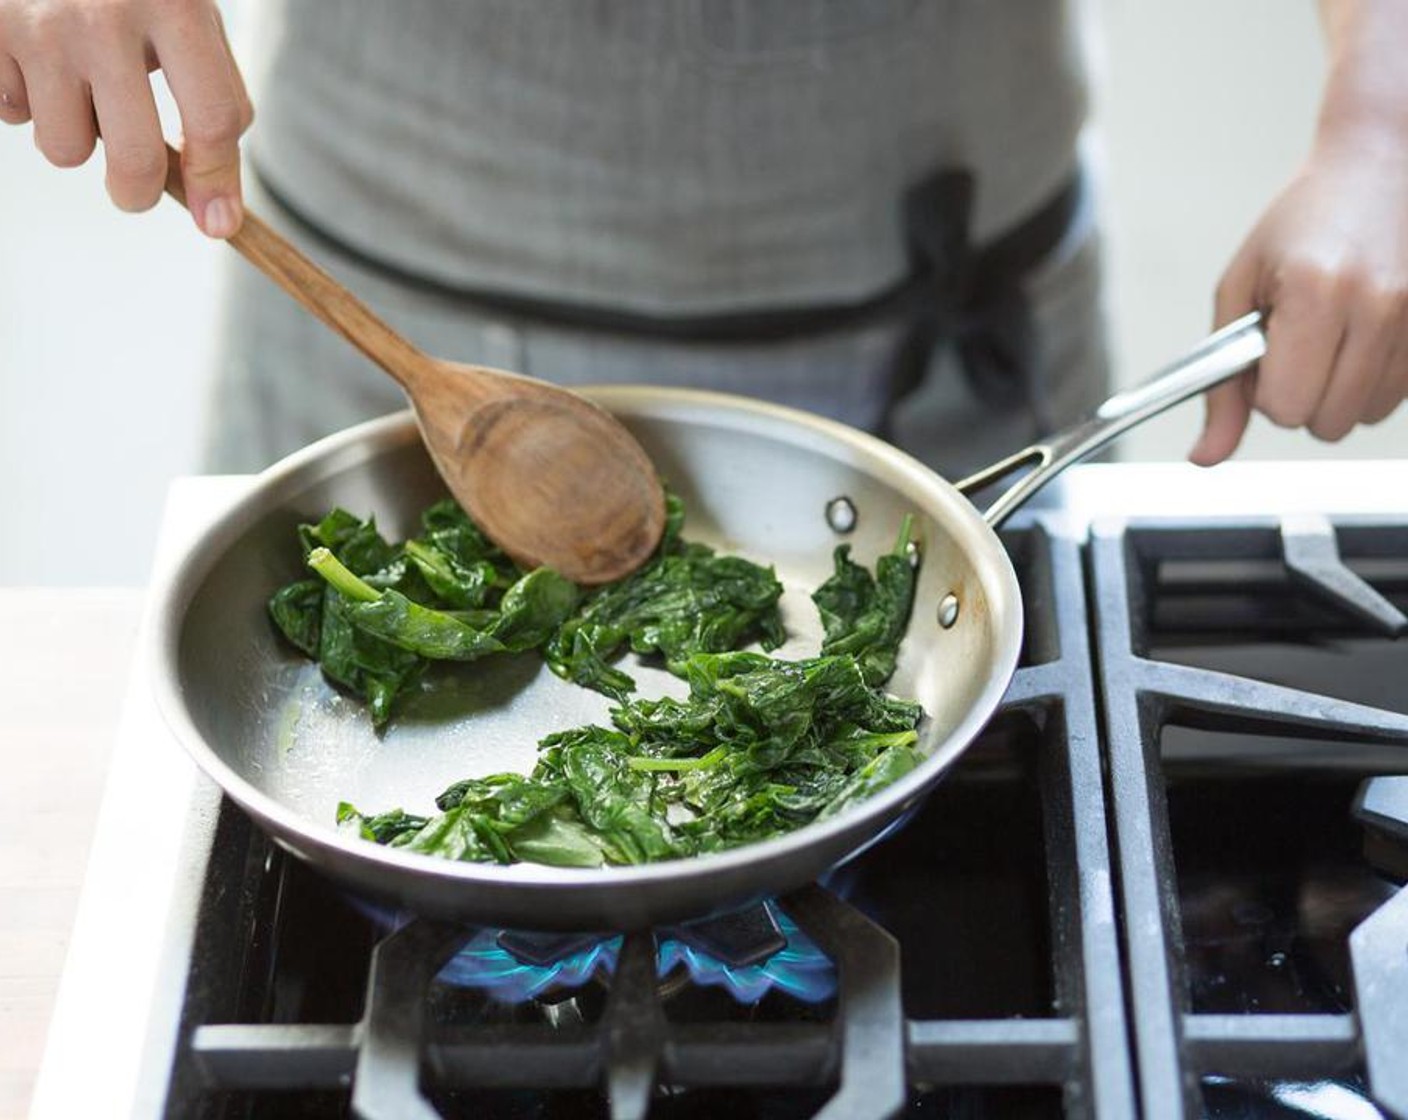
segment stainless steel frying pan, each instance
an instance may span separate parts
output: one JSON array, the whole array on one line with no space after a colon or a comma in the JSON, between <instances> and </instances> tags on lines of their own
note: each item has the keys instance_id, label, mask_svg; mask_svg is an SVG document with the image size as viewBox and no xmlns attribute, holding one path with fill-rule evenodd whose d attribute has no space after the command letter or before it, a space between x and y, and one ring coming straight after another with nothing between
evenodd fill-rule
<instances>
[{"instance_id":1,"label":"stainless steel frying pan","mask_svg":"<svg viewBox=\"0 0 1408 1120\"><path fill-rule=\"evenodd\" d=\"M169 722L202 769L289 850L351 886L429 915L529 929L628 929L698 917L804 884L866 845L926 793L990 718L1015 671L1023 632L1019 586L994 528L1056 473L1144 419L1216 384L1259 359L1266 343L1255 314L1224 329L1143 387L1110 399L1090 420L954 486L878 439L805 413L720 394L649 388L604 388L590 394L625 422L688 506L687 536L774 566L786 589L782 608L791 639L779 657L815 655L821 632L808 594L827 577L839 535L835 499L845 499L856 516L846 538L864 563L890 548L903 515L914 512L923 553L916 607L889 690L920 702L929 715L919 729L926 761L896 784L845 813L776 839L719 854L645 866L584 870L449 862L375 845L335 831L335 805L344 799L371 813L396 806L426 812L439 791L461 777L533 768L537 740L550 731L608 719L606 698L556 678L532 655L453 667L402 709L390 730L378 738L362 708L327 685L317 668L279 642L264 612L275 587L302 575L294 528L336 504L375 518L389 536L410 535L419 511L444 493L408 413L363 425L321 441L273 466L189 553L159 595L159 702ZM683 684L659 669L629 665L644 695L683 694ZM983 514L964 496L1028 467L1032 469Z\"/></svg>"}]
</instances>

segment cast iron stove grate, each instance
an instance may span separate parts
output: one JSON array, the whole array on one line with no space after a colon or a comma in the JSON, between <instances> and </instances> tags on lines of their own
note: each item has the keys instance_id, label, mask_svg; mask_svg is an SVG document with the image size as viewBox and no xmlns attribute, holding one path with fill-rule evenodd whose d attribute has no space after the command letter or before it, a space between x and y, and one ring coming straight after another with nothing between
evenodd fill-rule
<instances>
[{"instance_id":1,"label":"cast iron stove grate","mask_svg":"<svg viewBox=\"0 0 1408 1120\"><path fill-rule=\"evenodd\" d=\"M1388 640L1403 631L1402 603L1408 590L1408 521L1331 524L1327 519L1298 517L1261 522L1145 521L1096 524L1090 546L1105 734L1139 1095L1143 1116L1408 1116L1408 894L1388 881L1408 869L1408 777L1362 777L1376 769L1408 770L1408 715L1387 708L1405 703L1408 646ZM1287 933L1272 881L1304 857L1308 868L1295 900L1304 908L1329 899L1357 923L1338 944ZM1270 950L1266 966L1293 977L1294 983L1270 981L1255 967L1224 992L1226 977L1199 975L1199 962L1241 955L1248 945ZM1223 903L1209 907L1200 886L1220 862ZM1253 854L1279 827L1281 849L1264 865ZM1364 827L1363 849L1385 877L1366 871L1350 809ZM1346 870L1326 872L1349 836ZM1235 920L1209 924L1210 908ZM1237 1011L1209 1011L1230 998ZM1339 812L1315 802L1338 797ZM1191 744L1212 760L1188 757Z\"/></svg>"}]
</instances>

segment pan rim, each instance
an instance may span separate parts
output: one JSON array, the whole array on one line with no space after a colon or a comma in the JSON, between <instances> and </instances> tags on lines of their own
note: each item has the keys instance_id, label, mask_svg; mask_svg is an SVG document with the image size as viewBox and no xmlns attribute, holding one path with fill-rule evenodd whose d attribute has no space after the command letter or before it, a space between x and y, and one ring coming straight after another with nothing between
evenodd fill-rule
<instances>
[{"instance_id":1,"label":"pan rim","mask_svg":"<svg viewBox=\"0 0 1408 1120\"><path fill-rule=\"evenodd\" d=\"M184 617L197 590L236 537L288 492L304 489L374 454L420 439L413 413L408 409L351 426L299 449L257 474L252 487L215 518L188 547L157 592L156 623L153 632L156 700L165 722L200 769L285 846L306 859L311 848L334 859L442 883L446 888L516 888L587 893L726 876L741 869L784 860L810 848L837 845L866 818L892 819L937 782L988 722L1009 686L1020 654L1023 626L1021 590L1011 560L993 528L953 485L905 452L849 425L794 408L716 391L637 385L594 385L578 389L614 414L655 418L705 405L728 412L733 425L804 440L806 432L853 451L861 462L879 462L922 490L946 515L945 527L981 574L992 617L993 653L986 684L932 754L906 776L834 818L810 823L781 836L724 851L640 865L593 868L560 868L528 863L505 865L452 861L376 845L304 816L243 778L204 737L186 705L181 685L180 648ZM870 836L845 848L847 853L859 850Z\"/></svg>"}]
</instances>

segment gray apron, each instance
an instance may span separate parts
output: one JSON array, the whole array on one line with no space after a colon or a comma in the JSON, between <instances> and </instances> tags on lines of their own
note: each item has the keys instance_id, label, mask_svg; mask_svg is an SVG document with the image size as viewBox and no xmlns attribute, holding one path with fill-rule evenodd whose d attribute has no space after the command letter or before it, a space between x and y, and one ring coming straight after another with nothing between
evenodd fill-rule
<instances>
[{"instance_id":1,"label":"gray apron","mask_svg":"<svg viewBox=\"0 0 1408 1120\"><path fill-rule=\"evenodd\" d=\"M916 270L916 242L904 200L943 169L960 168L973 186L960 233L978 251L1020 227L1072 182L1085 103L1079 61L1065 5L804 0L548 0L530 5L504 0L295 0L270 10L250 160L274 197L254 183L250 201L426 351L573 384L632 381L706 387L766 397L876 429L944 472L957 473L1076 415L1101 397L1107 379L1098 291L1099 254L1086 195L1068 190L1060 230L1005 288L1021 304L1025 345L1016 385L996 386L944 324L927 323L928 341L897 400L896 357L916 335L916 296L885 302ZM404 405L394 384L240 261L228 273L222 346L210 416L208 466L215 470L253 470L323 434ZM775 321L800 314L797 330L717 333L716 325ZM955 277L936 276L937 305ZM585 326L571 312L597 312Z\"/></svg>"}]
</instances>

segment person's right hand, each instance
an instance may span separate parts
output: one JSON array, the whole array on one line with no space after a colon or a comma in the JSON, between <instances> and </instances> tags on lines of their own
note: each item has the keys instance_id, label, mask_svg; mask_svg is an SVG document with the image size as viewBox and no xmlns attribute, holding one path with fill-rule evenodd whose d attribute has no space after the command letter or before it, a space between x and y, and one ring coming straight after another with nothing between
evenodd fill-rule
<instances>
[{"instance_id":1,"label":"person's right hand","mask_svg":"<svg viewBox=\"0 0 1408 1120\"><path fill-rule=\"evenodd\" d=\"M252 108L213 0L0 0L0 120L15 125L33 119L35 146L57 167L74 167L86 162L100 133L104 142L107 191L118 207L132 212L151 208L162 194L167 172L167 155L148 74L162 68L178 108L183 132L182 169L188 205L199 227L211 237L229 237L243 219L238 143L253 118Z\"/></svg>"}]
</instances>

